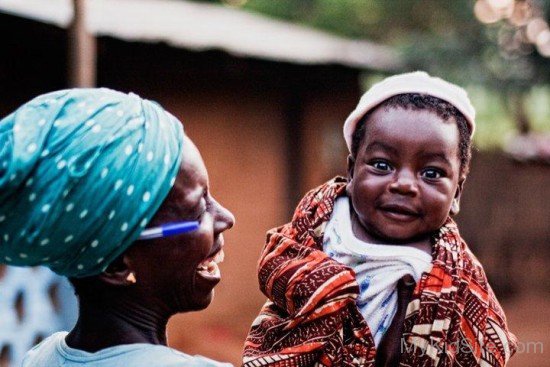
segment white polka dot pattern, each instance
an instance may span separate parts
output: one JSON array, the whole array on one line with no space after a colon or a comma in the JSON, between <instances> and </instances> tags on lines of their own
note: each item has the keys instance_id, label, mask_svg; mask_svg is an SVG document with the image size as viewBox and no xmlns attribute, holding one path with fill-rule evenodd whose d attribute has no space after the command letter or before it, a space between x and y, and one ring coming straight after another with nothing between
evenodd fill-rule
<instances>
[{"instance_id":1,"label":"white polka dot pattern","mask_svg":"<svg viewBox=\"0 0 550 367\"><path fill-rule=\"evenodd\" d=\"M70 276L98 274L123 249L129 246L138 233L142 230L168 193L179 168L183 138L181 124L158 105L134 95L128 95L106 89L74 89L51 93L37 98L0 122L0 127L11 129L17 134L18 144L10 148L7 155L0 150L0 176L3 169L11 183L7 187L0 183L0 198L10 189L19 196L17 205L6 207L0 199L0 235L9 246L0 246L0 260L18 265L44 263L56 271ZM21 237L31 240L18 242Z\"/></svg>"}]
</instances>

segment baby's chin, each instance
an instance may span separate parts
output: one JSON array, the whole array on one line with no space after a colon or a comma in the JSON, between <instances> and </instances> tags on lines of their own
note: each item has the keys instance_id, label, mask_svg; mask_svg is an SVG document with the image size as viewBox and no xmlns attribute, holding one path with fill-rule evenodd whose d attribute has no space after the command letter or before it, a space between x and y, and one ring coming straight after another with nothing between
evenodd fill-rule
<instances>
[{"instance_id":1,"label":"baby's chin","mask_svg":"<svg viewBox=\"0 0 550 367\"><path fill-rule=\"evenodd\" d=\"M418 233L405 233L380 230L374 231L370 231L366 229L366 231L375 243L393 245L404 245L420 243L431 243L433 237L437 232L432 231L428 232Z\"/></svg>"},{"instance_id":2,"label":"baby's chin","mask_svg":"<svg viewBox=\"0 0 550 367\"><path fill-rule=\"evenodd\" d=\"M429 228L425 228L425 231L419 231L418 226L413 223L412 225L408 224L404 225L396 223L388 222L377 223L377 222L362 221L357 215L352 220L352 228L353 232L357 238L368 243L395 245L401 245L421 243L429 243L434 234L437 233L437 229Z\"/></svg>"}]
</instances>

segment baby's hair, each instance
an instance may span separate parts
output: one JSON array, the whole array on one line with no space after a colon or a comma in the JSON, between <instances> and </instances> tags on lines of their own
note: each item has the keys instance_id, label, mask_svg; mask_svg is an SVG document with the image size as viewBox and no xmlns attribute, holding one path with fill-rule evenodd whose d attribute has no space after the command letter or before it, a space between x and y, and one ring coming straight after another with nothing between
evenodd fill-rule
<instances>
[{"instance_id":1,"label":"baby's hair","mask_svg":"<svg viewBox=\"0 0 550 367\"><path fill-rule=\"evenodd\" d=\"M382 102L377 106L366 113L361 119L357 125L352 137L352 156L356 157L360 145L364 137L366 128L366 122L375 111L380 108L389 109L393 107L399 107L405 109L420 110L425 109L435 113L444 120L454 117L458 127L459 133L459 143L460 173L466 175L468 174L471 155L471 133L466 120L462 113L453 105L443 100L433 96L415 93L407 93L393 96Z\"/></svg>"}]
</instances>

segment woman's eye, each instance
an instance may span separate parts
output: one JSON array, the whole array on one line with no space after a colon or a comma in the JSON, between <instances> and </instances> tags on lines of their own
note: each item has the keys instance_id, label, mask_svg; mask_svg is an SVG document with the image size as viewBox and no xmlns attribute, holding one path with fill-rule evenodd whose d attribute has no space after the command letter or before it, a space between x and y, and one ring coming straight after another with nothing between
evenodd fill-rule
<instances>
[{"instance_id":1,"label":"woman's eye","mask_svg":"<svg viewBox=\"0 0 550 367\"><path fill-rule=\"evenodd\" d=\"M439 170L435 169L426 169L422 172L422 176L428 179L438 179L442 177L443 177L443 173Z\"/></svg>"},{"instance_id":2,"label":"woman's eye","mask_svg":"<svg viewBox=\"0 0 550 367\"><path fill-rule=\"evenodd\" d=\"M207 197L206 196L203 200L203 204L201 206L201 210L199 215L196 220L200 220L207 212L209 212L212 205L212 204L211 200Z\"/></svg>"},{"instance_id":3,"label":"woman's eye","mask_svg":"<svg viewBox=\"0 0 550 367\"><path fill-rule=\"evenodd\" d=\"M392 168L389 163L382 161L376 161L371 163L371 166L381 171L390 171Z\"/></svg>"},{"instance_id":4,"label":"woman's eye","mask_svg":"<svg viewBox=\"0 0 550 367\"><path fill-rule=\"evenodd\" d=\"M202 204L201 203L200 208L198 214L196 218L197 221L200 221L203 216L207 211L208 207L206 203Z\"/></svg>"}]
</instances>

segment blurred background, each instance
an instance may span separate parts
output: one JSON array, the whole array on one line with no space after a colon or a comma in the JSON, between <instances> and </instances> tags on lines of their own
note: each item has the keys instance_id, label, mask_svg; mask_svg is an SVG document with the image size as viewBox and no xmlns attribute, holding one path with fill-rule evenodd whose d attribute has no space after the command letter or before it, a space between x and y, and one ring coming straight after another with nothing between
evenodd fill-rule
<instances>
[{"instance_id":1,"label":"blurred background","mask_svg":"<svg viewBox=\"0 0 550 367\"><path fill-rule=\"evenodd\" d=\"M392 73L422 69L467 88L478 114L474 156L458 220L462 235L480 259L508 317L510 327L523 344L509 366L550 366L550 0L229 0L221 1L137 0L0 0L0 117L40 93L75 86L102 86L130 92L158 101L183 122L187 133L199 147L208 168L213 194L237 216L236 226L226 234L226 259L221 267L223 278L213 303L206 311L175 316L169 324L169 345L191 354L200 354L239 365L244 337L265 299L258 289L255 267L267 229L288 221L296 203L305 192L337 174L345 174L347 152L340 128L360 97L371 84ZM74 301L62 281L40 269L15 269L0 265L0 367L15 366L24 350L48 334L74 322Z\"/></svg>"}]
</instances>

